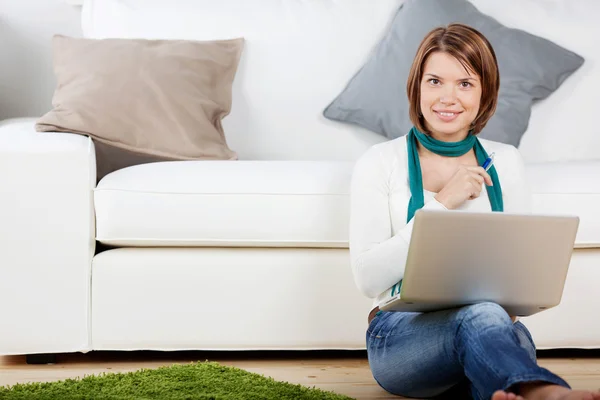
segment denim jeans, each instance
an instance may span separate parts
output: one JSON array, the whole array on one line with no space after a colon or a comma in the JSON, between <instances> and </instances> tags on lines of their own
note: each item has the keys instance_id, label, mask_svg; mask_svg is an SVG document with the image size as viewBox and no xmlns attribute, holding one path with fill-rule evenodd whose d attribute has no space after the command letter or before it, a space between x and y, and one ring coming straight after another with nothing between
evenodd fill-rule
<instances>
[{"instance_id":1,"label":"denim jeans","mask_svg":"<svg viewBox=\"0 0 600 400\"><path fill-rule=\"evenodd\" d=\"M527 328L520 322L513 323L508 314L498 304L486 302L475 305L448 310L424 313L381 312L370 322L366 335L368 357L372 374L380 386L390 393L412 398L462 398L489 399L496 390L516 391L517 383L540 381L570 387L564 380L547 370L537 365L535 345Z\"/></svg>"}]
</instances>

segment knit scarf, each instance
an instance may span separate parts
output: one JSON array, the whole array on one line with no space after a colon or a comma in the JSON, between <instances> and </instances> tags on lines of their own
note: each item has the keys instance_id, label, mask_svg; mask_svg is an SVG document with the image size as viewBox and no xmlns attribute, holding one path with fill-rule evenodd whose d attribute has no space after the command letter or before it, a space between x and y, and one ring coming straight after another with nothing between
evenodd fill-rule
<instances>
[{"instance_id":1,"label":"knit scarf","mask_svg":"<svg viewBox=\"0 0 600 400\"><path fill-rule=\"evenodd\" d=\"M463 140L459 142L445 142L437 140L413 127L407 135L409 184L411 193L411 198L408 205L407 222L412 219L416 211L424 206L424 198L422 176L418 153L417 141L427 149L439 155L451 157L457 157L462 155L474 148L476 157L479 165L482 165L488 157L488 155L479 140L475 135L470 134ZM502 212L503 208L502 191L495 166L492 166L488 171L494 186L486 186L486 188L492 210Z\"/></svg>"}]
</instances>

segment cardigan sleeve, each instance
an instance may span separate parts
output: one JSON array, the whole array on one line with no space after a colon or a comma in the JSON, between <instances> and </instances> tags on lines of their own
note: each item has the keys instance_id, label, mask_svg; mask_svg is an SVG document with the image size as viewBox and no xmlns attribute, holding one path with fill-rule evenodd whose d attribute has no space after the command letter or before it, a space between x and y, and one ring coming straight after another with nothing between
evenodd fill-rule
<instances>
[{"instance_id":1,"label":"cardigan sleeve","mask_svg":"<svg viewBox=\"0 0 600 400\"><path fill-rule=\"evenodd\" d=\"M367 297L374 298L403 278L406 259L412 231L413 221L411 220L394 235L391 222L389 198L390 190L389 179L391 171L391 163L386 162L377 146L373 146L360 158L355 165L352 177L350 196L349 244L352 270L355 282L359 290ZM444 206L435 200L429 200L422 209L447 210Z\"/></svg>"}]
</instances>

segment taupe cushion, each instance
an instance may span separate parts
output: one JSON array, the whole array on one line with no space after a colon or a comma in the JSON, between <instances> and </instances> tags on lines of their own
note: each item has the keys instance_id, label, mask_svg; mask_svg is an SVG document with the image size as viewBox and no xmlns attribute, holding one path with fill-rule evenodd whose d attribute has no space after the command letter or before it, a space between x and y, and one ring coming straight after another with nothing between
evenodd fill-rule
<instances>
[{"instance_id":1,"label":"taupe cushion","mask_svg":"<svg viewBox=\"0 0 600 400\"><path fill-rule=\"evenodd\" d=\"M221 122L230 111L232 103L232 87L244 44L244 39L205 41L127 39L94 39L74 38L58 35L53 38L54 63L57 85L53 100L53 109L39 119L36 125L37 131L58 131L89 135L97 145L98 180L108 173L127 166L161 160L237 160L237 153L228 147Z\"/></svg>"}]
</instances>

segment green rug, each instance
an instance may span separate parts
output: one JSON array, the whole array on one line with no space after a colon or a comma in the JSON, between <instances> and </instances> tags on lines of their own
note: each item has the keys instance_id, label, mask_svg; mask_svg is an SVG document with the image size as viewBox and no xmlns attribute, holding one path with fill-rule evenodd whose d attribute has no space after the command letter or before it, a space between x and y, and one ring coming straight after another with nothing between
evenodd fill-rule
<instances>
[{"instance_id":1,"label":"green rug","mask_svg":"<svg viewBox=\"0 0 600 400\"><path fill-rule=\"evenodd\" d=\"M124 399L163 399L167 400L178 399L295 399L347 400L352 398L313 388L282 382L237 368L224 366L214 362L200 362L188 364L171 366L154 369L144 369L127 373L106 373L95 376L89 376L79 379L69 379L56 382L19 384L9 387L0 387L0 399L63 399L67 400L76 399Z\"/></svg>"}]
</instances>

